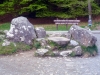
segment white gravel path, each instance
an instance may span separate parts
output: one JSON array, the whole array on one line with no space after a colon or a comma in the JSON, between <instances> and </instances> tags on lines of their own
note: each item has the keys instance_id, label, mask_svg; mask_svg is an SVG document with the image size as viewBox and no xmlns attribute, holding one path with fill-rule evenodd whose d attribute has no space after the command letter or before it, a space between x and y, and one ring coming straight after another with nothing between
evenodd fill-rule
<instances>
[{"instance_id":1,"label":"white gravel path","mask_svg":"<svg viewBox=\"0 0 100 75\"><path fill-rule=\"evenodd\" d=\"M98 55L96 57L84 58L75 57L77 58L60 57L46 57L44 58L40 57L42 58L34 57L33 54L34 52L33 51L29 51L20 53L14 55L8 56L0 56L0 75L100 75L100 34L98 33L99 34L94 34L97 38L98 39L97 44L99 51Z\"/></svg>"}]
</instances>

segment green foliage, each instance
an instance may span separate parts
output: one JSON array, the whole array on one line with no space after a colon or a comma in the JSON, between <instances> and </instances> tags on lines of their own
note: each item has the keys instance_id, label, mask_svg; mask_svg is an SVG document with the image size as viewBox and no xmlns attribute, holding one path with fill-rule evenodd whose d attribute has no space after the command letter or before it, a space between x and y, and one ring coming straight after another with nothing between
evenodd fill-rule
<instances>
[{"instance_id":1,"label":"green foliage","mask_svg":"<svg viewBox=\"0 0 100 75\"><path fill-rule=\"evenodd\" d=\"M48 1L47 1L49 5L48 4L48 9L44 9L39 11L37 15L37 16L41 17L44 16L49 17L47 16L52 17L68 18L74 18L80 16L84 16L88 15L88 1L87 0L81 1L83 0L79 1L81 0L73 0L75 1L71 0L50 0ZM91 4L92 8L92 14L99 14L100 13L99 9L100 11L100 7L98 7L98 5L94 2L96 1L92 0L91 1L92 6Z\"/></svg>"},{"instance_id":2,"label":"green foliage","mask_svg":"<svg viewBox=\"0 0 100 75\"><path fill-rule=\"evenodd\" d=\"M1 7L0 11L0 15L1 15L12 12L13 10L14 12L14 7L13 9L14 5L14 1L13 0L11 1L6 1L2 3L4 4L0 4L0 9Z\"/></svg>"},{"instance_id":3,"label":"green foliage","mask_svg":"<svg viewBox=\"0 0 100 75\"><path fill-rule=\"evenodd\" d=\"M88 0L73 0L75 1L71 0L19 0L21 1L17 0L6 0L1 4L0 5L0 15L2 15L8 13L12 13L14 15L18 15L23 13L36 12L36 16L39 17L53 17L68 18L75 18L79 16L84 16L88 15ZM94 15L100 14L100 7L98 3L98 0L94 1L96 0L91 0L92 12L93 16Z\"/></svg>"}]
</instances>

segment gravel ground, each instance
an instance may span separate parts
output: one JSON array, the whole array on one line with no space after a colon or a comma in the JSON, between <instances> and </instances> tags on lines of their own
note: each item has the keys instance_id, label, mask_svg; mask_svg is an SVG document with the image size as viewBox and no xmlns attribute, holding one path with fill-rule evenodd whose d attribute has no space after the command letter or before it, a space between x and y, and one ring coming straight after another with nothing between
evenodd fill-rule
<instances>
[{"instance_id":1,"label":"gravel ground","mask_svg":"<svg viewBox=\"0 0 100 75\"><path fill-rule=\"evenodd\" d=\"M33 56L34 52L33 51L29 51L20 53L14 55L8 56L0 56L0 75L100 75L100 45L99 47L100 39L100 34L98 33L99 34L94 34L97 38L98 39L97 44L99 51L98 55L94 57L86 58L82 58L78 57L74 58L64 57L44 57L46 58L35 57Z\"/></svg>"}]
</instances>

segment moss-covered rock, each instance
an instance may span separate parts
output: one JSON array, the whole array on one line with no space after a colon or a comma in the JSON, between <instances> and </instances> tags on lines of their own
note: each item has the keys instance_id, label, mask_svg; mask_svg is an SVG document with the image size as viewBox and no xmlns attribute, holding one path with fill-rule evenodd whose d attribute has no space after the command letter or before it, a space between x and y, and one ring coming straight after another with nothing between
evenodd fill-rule
<instances>
[{"instance_id":1,"label":"moss-covered rock","mask_svg":"<svg viewBox=\"0 0 100 75\"><path fill-rule=\"evenodd\" d=\"M91 46L87 46L89 47L81 46L83 51L83 57L88 57L97 55L98 51L97 46L95 45Z\"/></svg>"}]
</instances>

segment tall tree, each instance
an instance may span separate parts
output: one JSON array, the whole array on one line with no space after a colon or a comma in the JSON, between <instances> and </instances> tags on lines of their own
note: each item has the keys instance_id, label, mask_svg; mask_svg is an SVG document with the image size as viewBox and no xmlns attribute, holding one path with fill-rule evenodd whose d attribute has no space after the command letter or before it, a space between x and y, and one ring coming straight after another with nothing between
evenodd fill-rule
<instances>
[{"instance_id":1,"label":"tall tree","mask_svg":"<svg viewBox=\"0 0 100 75\"><path fill-rule=\"evenodd\" d=\"M1 0L0 3L0 9L1 7L0 11L0 15L6 14L7 13L11 13L15 15L18 15L24 13L36 12L36 16L39 17L53 17L68 18L72 18L70 17L74 18L75 17L88 15L88 0L3 0L5 1ZM98 5L98 1L100 0L91 0L92 8L92 13L93 15L98 14L100 14L100 7Z\"/></svg>"}]
</instances>

